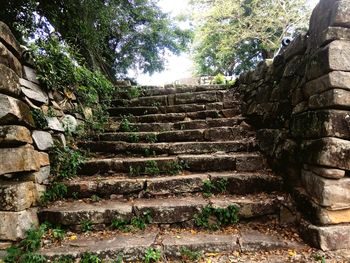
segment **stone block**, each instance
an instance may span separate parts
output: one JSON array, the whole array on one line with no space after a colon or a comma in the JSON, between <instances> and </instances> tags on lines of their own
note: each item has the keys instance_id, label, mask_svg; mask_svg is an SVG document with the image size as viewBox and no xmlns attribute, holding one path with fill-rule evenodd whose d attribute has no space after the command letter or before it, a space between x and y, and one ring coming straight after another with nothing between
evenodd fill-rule
<instances>
[{"instance_id":1,"label":"stone block","mask_svg":"<svg viewBox=\"0 0 350 263\"><path fill-rule=\"evenodd\" d=\"M334 179L340 179L344 177L345 177L347 171L338 169L325 167L309 165L304 165L304 169L312 172L315 174L325 178Z\"/></svg>"},{"instance_id":2,"label":"stone block","mask_svg":"<svg viewBox=\"0 0 350 263\"><path fill-rule=\"evenodd\" d=\"M11 97L1 94L0 95L0 125L12 124L17 123L15 124L21 123L25 124L31 127L34 127L34 122L30 109L27 104L26 104L21 101Z\"/></svg>"},{"instance_id":3,"label":"stone block","mask_svg":"<svg viewBox=\"0 0 350 263\"><path fill-rule=\"evenodd\" d=\"M327 226L316 226L309 223L305 221L303 221L300 226L300 231L302 238L313 246L321 249L325 251L347 249L350 247L350 225L348 224L343 225Z\"/></svg>"},{"instance_id":4,"label":"stone block","mask_svg":"<svg viewBox=\"0 0 350 263\"><path fill-rule=\"evenodd\" d=\"M323 75L327 74L332 71L350 71L350 41L345 41L337 40L330 43L330 44L316 52L311 58L308 64L306 74L308 80L312 80L320 77Z\"/></svg>"},{"instance_id":5,"label":"stone block","mask_svg":"<svg viewBox=\"0 0 350 263\"><path fill-rule=\"evenodd\" d=\"M334 137L346 139L350 139L350 111L334 110L318 110L316 111L310 111L295 115L292 117L291 126L291 131L293 136L301 138L311 138Z\"/></svg>"},{"instance_id":6,"label":"stone block","mask_svg":"<svg viewBox=\"0 0 350 263\"><path fill-rule=\"evenodd\" d=\"M303 170L301 178L303 186L305 187L306 191L313 199L317 204L324 207L328 207L333 210L338 209L346 209L350 208L350 178L345 178L336 180L332 179L327 179L317 175L309 171Z\"/></svg>"},{"instance_id":7,"label":"stone block","mask_svg":"<svg viewBox=\"0 0 350 263\"><path fill-rule=\"evenodd\" d=\"M32 138L29 130L25 127L23 126L7 125L5 126L0 126L0 146L16 146L29 143L30 144L32 144Z\"/></svg>"},{"instance_id":8,"label":"stone block","mask_svg":"<svg viewBox=\"0 0 350 263\"><path fill-rule=\"evenodd\" d=\"M26 175L20 176L19 180L30 181L31 181L37 184L47 184L49 183L50 171L50 166L43 166L45 167L41 167L39 171L37 172L30 173Z\"/></svg>"},{"instance_id":9,"label":"stone block","mask_svg":"<svg viewBox=\"0 0 350 263\"><path fill-rule=\"evenodd\" d=\"M15 211L15 212L24 210L32 206L34 202L34 184L31 182L1 182L0 187L0 210L5 211Z\"/></svg>"},{"instance_id":10,"label":"stone block","mask_svg":"<svg viewBox=\"0 0 350 263\"><path fill-rule=\"evenodd\" d=\"M15 148L0 148L0 175L19 172L39 171L40 165L40 160L38 157L38 153L31 146L27 145L26 146Z\"/></svg>"},{"instance_id":11,"label":"stone block","mask_svg":"<svg viewBox=\"0 0 350 263\"><path fill-rule=\"evenodd\" d=\"M332 89L319 94L317 94L310 97L309 100L308 104L310 109L328 108L339 109L343 109L350 110L350 91L341 89Z\"/></svg>"},{"instance_id":12,"label":"stone block","mask_svg":"<svg viewBox=\"0 0 350 263\"><path fill-rule=\"evenodd\" d=\"M49 129L50 129L54 131L60 132L64 132L64 130L63 126L60 121L59 121L57 117L46 117L46 121L47 119Z\"/></svg>"},{"instance_id":13,"label":"stone block","mask_svg":"<svg viewBox=\"0 0 350 263\"><path fill-rule=\"evenodd\" d=\"M0 240L6 240L17 241L24 238L27 230L33 227L38 225L38 221L37 214L35 210L25 210L27 211L15 212L6 212L0 211Z\"/></svg>"},{"instance_id":14,"label":"stone block","mask_svg":"<svg viewBox=\"0 0 350 263\"><path fill-rule=\"evenodd\" d=\"M330 137L316 140L308 141L303 142L301 147L302 149L301 156L306 163L314 165L326 166L327 167L348 170L350 170L350 163L349 159L350 153L350 141Z\"/></svg>"},{"instance_id":15,"label":"stone block","mask_svg":"<svg viewBox=\"0 0 350 263\"><path fill-rule=\"evenodd\" d=\"M27 66L23 66L23 78L24 78L29 81L35 83L39 85L40 83L37 77L37 75L35 69L32 68Z\"/></svg>"},{"instance_id":16,"label":"stone block","mask_svg":"<svg viewBox=\"0 0 350 263\"><path fill-rule=\"evenodd\" d=\"M19 78L13 70L9 68L4 65L0 63L0 90L1 93L6 94L17 97L19 96L21 92L19 84ZM1 63L1 53L0 54L0 62ZM1 48L0 51L1 52Z\"/></svg>"},{"instance_id":17,"label":"stone block","mask_svg":"<svg viewBox=\"0 0 350 263\"><path fill-rule=\"evenodd\" d=\"M41 104L48 104L49 101L48 94L41 89L40 86L34 83L21 78L19 81L20 81L21 89L22 93L28 98L37 102Z\"/></svg>"},{"instance_id":18,"label":"stone block","mask_svg":"<svg viewBox=\"0 0 350 263\"><path fill-rule=\"evenodd\" d=\"M22 50L19 43L14 36L8 26L4 23L0 21L0 41L8 47L14 54L17 58L20 58L21 56Z\"/></svg>"},{"instance_id":19,"label":"stone block","mask_svg":"<svg viewBox=\"0 0 350 263\"><path fill-rule=\"evenodd\" d=\"M319 40L320 45L322 46L335 40L350 40L350 30L349 28L339 27L330 27L325 30L322 33Z\"/></svg>"},{"instance_id":20,"label":"stone block","mask_svg":"<svg viewBox=\"0 0 350 263\"><path fill-rule=\"evenodd\" d=\"M49 155L45 152L36 152L37 157L39 164L40 162L40 167L49 166L50 164Z\"/></svg>"},{"instance_id":21,"label":"stone block","mask_svg":"<svg viewBox=\"0 0 350 263\"><path fill-rule=\"evenodd\" d=\"M54 144L53 139L50 133L45 131L41 131L35 130L34 132L33 130L32 137L34 142L37 149L42 150L40 151L45 151L51 148Z\"/></svg>"},{"instance_id":22,"label":"stone block","mask_svg":"<svg viewBox=\"0 0 350 263\"><path fill-rule=\"evenodd\" d=\"M286 61L288 61L292 58L297 55L302 55L305 53L307 46L307 38L305 34L299 34L290 44L286 49L285 49L283 54Z\"/></svg>"},{"instance_id":23,"label":"stone block","mask_svg":"<svg viewBox=\"0 0 350 263\"><path fill-rule=\"evenodd\" d=\"M306 96L309 97L313 95L322 93L331 89L340 89L349 90L350 92L350 72L334 71L331 72L321 77L306 83L304 88L303 91Z\"/></svg>"},{"instance_id":24,"label":"stone block","mask_svg":"<svg viewBox=\"0 0 350 263\"><path fill-rule=\"evenodd\" d=\"M330 26L334 26L341 27L349 28L350 26L350 6L348 0L341 0L337 1L334 1L334 4L332 10L330 21Z\"/></svg>"},{"instance_id":25,"label":"stone block","mask_svg":"<svg viewBox=\"0 0 350 263\"><path fill-rule=\"evenodd\" d=\"M20 77L22 76L22 66L19 60L0 42L0 64L7 67L11 69Z\"/></svg>"}]
</instances>

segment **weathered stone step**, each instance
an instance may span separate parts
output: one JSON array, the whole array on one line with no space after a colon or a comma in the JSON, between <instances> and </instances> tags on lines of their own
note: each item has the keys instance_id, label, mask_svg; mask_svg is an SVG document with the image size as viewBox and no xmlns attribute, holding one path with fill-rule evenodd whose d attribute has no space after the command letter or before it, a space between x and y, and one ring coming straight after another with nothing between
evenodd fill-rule
<instances>
[{"instance_id":1,"label":"weathered stone step","mask_svg":"<svg viewBox=\"0 0 350 263\"><path fill-rule=\"evenodd\" d=\"M109 197L113 195L138 196L142 195L151 196L168 195L209 191L204 189L204 184L209 182L212 187L216 186L221 183L223 190L212 188L209 192L214 194L219 193L237 194L250 194L260 192L269 192L282 190L282 178L266 173L239 173L225 172L223 173L192 174L182 175L174 175L157 178L144 177L136 178L131 178L126 175L122 175L103 177L99 176L94 178L88 177L84 177L65 182L68 189L68 197L89 198L94 195L101 197Z\"/></svg>"},{"instance_id":2,"label":"weathered stone step","mask_svg":"<svg viewBox=\"0 0 350 263\"><path fill-rule=\"evenodd\" d=\"M173 86L168 85L164 87L156 86L142 86L138 88L141 97L146 97L152 96L167 95L185 93L190 93L210 91L224 90L228 90L231 86L223 85L193 85ZM115 97L118 97L122 99L128 99L133 96L129 95L136 89L135 88L131 88L126 88L118 90L115 95Z\"/></svg>"},{"instance_id":3,"label":"weathered stone step","mask_svg":"<svg viewBox=\"0 0 350 263\"><path fill-rule=\"evenodd\" d=\"M267 168L266 160L261 154L257 152L251 153L214 154L188 155L181 155L168 157L136 158L130 158L124 157L104 159L100 158L92 159L84 163L79 174L86 175L104 174L127 173L134 176L145 175L158 175L148 172L156 166L159 169L160 173L159 175L165 175L174 170L182 170L193 172L233 171L242 172L254 172L264 170Z\"/></svg>"},{"instance_id":4,"label":"weathered stone step","mask_svg":"<svg viewBox=\"0 0 350 263\"><path fill-rule=\"evenodd\" d=\"M238 116L231 118L224 118L208 120L197 120L174 122L175 123L170 122L166 122L140 123L131 123L130 126L131 129L141 132L158 132L178 130L186 130L205 129L219 127L231 127L245 123L243 117ZM120 130L120 121L115 121L114 122L112 118L107 125L106 131L111 132L115 132Z\"/></svg>"},{"instance_id":5,"label":"weathered stone step","mask_svg":"<svg viewBox=\"0 0 350 263\"><path fill-rule=\"evenodd\" d=\"M202 104L219 102L234 101L238 101L238 94L237 94L223 90L216 90L212 91L192 92L167 95L161 95L145 97L141 97L133 99L117 99L112 102L112 105L119 107L120 106L136 107L139 106L170 106L184 104Z\"/></svg>"},{"instance_id":6,"label":"weathered stone step","mask_svg":"<svg viewBox=\"0 0 350 263\"><path fill-rule=\"evenodd\" d=\"M99 141L122 141L134 143L143 142L176 142L199 141L213 141L234 140L238 140L254 136L256 134L252 130L247 127L243 126L234 126L232 127L221 127L205 129L189 130L181 130L158 132L122 132L104 133L99 136Z\"/></svg>"},{"instance_id":7,"label":"weathered stone step","mask_svg":"<svg viewBox=\"0 0 350 263\"><path fill-rule=\"evenodd\" d=\"M198 154L221 152L229 153L232 152L251 152L257 150L256 143L254 137L242 140L232 141L198 142L194 141L188 142L181 142L169 143L165 142L157 143L132 143L117 141L119 142L109 141L94 141L78 143L81 148L87 149L91 152L108 153L124 153L137 154L142 156L159 155Z\"/></svg>"},{"instance_id":8,"label":"weathered stone step","mask_svg":"<svg viewBox=\"0 0 350 263\"><path fill-rule=\"evenodd\" d=\"M218 110L229 109L233 108L239 111L241 107L239 102L232 101L230 102L220 102L204 104L186 104L170 106L161 106L157 107L153 106L129 107L118 107L110 108L109 111L110 115L113 116L131 115L138 116L150 114L178 113L194 112L198 111L213 110Z\"/></svg>"},{"instance_id":9,"label":"weathered stone step","mask_svg":"<svg viewBox=\"0 0 350 263\"><path fill-rule=\"evenodd\" d=\"M96 225L96 229L102 227L99 225L109 226L114 219L130 220L134 217L149 214L151 219L151 224L174 224L185 223L193 220L201 212L203 208L209 205L215 207L226 208L233 205L238 207L238 216L241 220L270 215L275 215L279 213L279 199L277 194L269 194L262 193L249 196L226 196L214 197L205 199L199 195L198 196L178 197L143 199L137 199L129 201L103 200L99 202L89 202L81 200L61 202L61 201L48 208L41 209L38 213L39 218L41 222L48 222L57 225L57 224L72 229L79 229L83 222L89 222L92 226Z\"/></svg>"},{"instance_id":10,"label":"weathered stone step","mask_svg":"<svg viewBox=\"0 0 350 263\"><path fill-rule=\"evenodd\" d=\"M74 241L65 241L58 246L41 249L40 253L52 261L60 257L69 256L75 259L83 257L84 253L90 253L97 256L106 263L119 258L124 262L144 262L146 251L151 248L155 249L160 252L161 256L164 260L176 260L190 262L183 251L188 251L198 255L224 253L240 255L246 253L258 252L260 253L277 250L292 251L298 254L307 248L304 244L284 238L282 232L269 233L250 229L242 230L238 234L224 233L208 233L202 231L195 233L185 230L173 232L149 231L142 233L137 233L132 235L120 233L106 238L80 236ZM286 255L285 258L281 257L279 262L286 262L290 261L290 256ZM257 261L247 255L247 258L251 258L250 262L262 262L256 257ZM268 259L270 255L266 254L263 258ZM264 262L278 262L268 260ZM248 262L239 260L239 262Z\"/></svg>"},{"instance_id":11,"label":"weathered stone step","mask_svg":"<svg viewBox=\"0 0 350 263\"><path fill-rule=\"evenodd\" d=\"M240 109L225 109L221 110L209 110L192 112L176 113L154 114L145 115L139 116L130 116L126 119L130 122L137 123L168 122L176 122L190 120L213 119L226 118L230 118L235 117L241 114ZM121 117L110 117L110 122L121 122L123 118Z\"/></svg>"}]
</instances>

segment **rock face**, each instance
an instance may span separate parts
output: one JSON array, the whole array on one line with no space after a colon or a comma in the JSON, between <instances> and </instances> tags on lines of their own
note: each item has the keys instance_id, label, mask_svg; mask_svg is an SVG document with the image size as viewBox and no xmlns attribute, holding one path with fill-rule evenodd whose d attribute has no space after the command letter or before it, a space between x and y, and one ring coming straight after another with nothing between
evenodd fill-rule
<instances>
[{"instance_id":1,"label":"rock face","mask_svg":"<svg viewBox=\"0 0 350 263\"><path fill-rule=\"evenodd\" d=\"M22 146L24 147L12 148L0 148L0 175L18 172L35 171L39 171L40 167L40 162L39 153L34 150L32 146Z\"/></svg>"},{"instance_id":2,"label":"rock face","mask_svg":"<svg viewBox=\"0 0 350 263\"><path fill-rule=\"evenodd\" d=\"M28 106L23 102L14 98L1 94L0 95L0 125L3 125L15 123L22 123L31 127L34 127L34 121L32 117L31 112Z\"/></svg>"}]
</instances>

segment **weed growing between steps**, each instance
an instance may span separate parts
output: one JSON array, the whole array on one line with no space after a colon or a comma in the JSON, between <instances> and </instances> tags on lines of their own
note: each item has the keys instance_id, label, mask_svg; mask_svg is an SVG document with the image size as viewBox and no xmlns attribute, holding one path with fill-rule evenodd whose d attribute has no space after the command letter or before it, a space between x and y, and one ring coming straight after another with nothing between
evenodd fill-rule
<instances>
[{"instance_id":1,"label":"weed growing between steps","mask_svg":"<svg viewBox=\"0 0 350 263\"><path fill-rule=\"evenodd\" d=\"M134 99L138 98L143 94L142 89L140 86L131 86L131 87L127 89L127 97L130 99Z\"/></svg>"},{"instance_id":2,"label":"weed growing between steps","mask_svg":"<svg viewBox=\"0 0 350 263\"><path fill-rule=\"evenodd\" d=\"M150 134L146 136L146 142L151 143L155 143L159 140L158 139L156 134Z\"/></svg>"},{"instance_id":3,"label":"weed growing between steps","mask_svg":"<svg viewBox=\"0 0 350 263\"><path fill-rule=\"evenodd\" d=\"M139 134L137 133L132 133L128 135L128 142L133 143L138 143L140 140Z\"/></svg>"},{"instance_id":4,"label":"weed growing between steps","mask_svg":"<svg viewBox=\"0 0 350 263\"><path fill-rule=\"evenodd\" d=\"M44 236L48 236L55 242L59 242L64 239L65 233L62 229L58 227L54 227L48 223L44 223L37 228L33 228L29 229L26 233L26 237L16 245L10 247L7 251L7 255L5 259L5 263L42 263L47 262L46 258L36 252L41 248L41 243Z\"/></svg>"},{"instance_id":5,"label":"weed growing between steps","mask_svg":"<svg viewBox=\"0 0 350 263\"><path fill-rule=\"evenodd\" d=\"M131 123L130 118L133 116L129 114L130 115L122 115L121 118L122 118L120 124L120 128L118 129L122 132L138 132L138 130L136 128L132 126L132 121Z\"/></svg>"},{"instance_id":6,"label":"weed growing between steps","mask_svg":"<svg viewBox=\"0 0 350 263\"><path fill-rule=\"evenodd\" d=\"M111 227L112 229L119 230L123 232L128 232L132 231L136 229L144 230L147 226L149 224L152 222L152 218L151 213L150 211L147 211L138 216L134 216L131 220L115 219L112 220Z\"/></svg>"},{"instance_id":7,"label":"weed growing between steps","mask_svg":"<svg viewBox=\"0 0 350 263\"><path fill-rule=\"evenodd\" d=\"M189 166L184 162L179 162L175 161L165 164L163 168L161 169L156 161L152 160L149 160L144 167L140 166L129 166L129 175L132 176L138 176L142 175L157 176L163 174L173 175L177 175L183 172Z\"/></svg>"},{"instance_id":8,"label":"weed growing between steps","mask_svg":"<svg viewBox=\"0 0 350 263\"><path fill-rule=\"evenodd\" d=\"M222 178L218 180L216 180L214 181L209 179L204 181L203 188L203 193L204 197L208 197L212 196L213 193L225 193L227 190L228 185L228 181L226 178Z\"/></svg>"},{"instance_id":9,"label":"weed growing between steps","mask_svg":"<svg viewBox=\"0 0 350 263\"><path fill-rule=\"evenodd\" d=\"M180 249L180 253L183 261L186 262L196 262L200 260L202 258L203 254L201 251L194 251L189 249L185 247L183 247Z\"/></svg>"},{"instance_id":10,"label":"weed growing between steps","mask_svg":"<svg viewBox=\"0 0 350 263\"><path fill-rule=\"evenodd\" d=\"M211 205L207 205L207 206L203 208L201 212L199 214L195 215L195 223L197 227L202 227L211 230L217 230L223 227L231 225L238 223L239 220L238 215L239 209L236 205L231 205L226 208L218 208L214 207Z\"/></svg>"},{"instance_id":11,"label":"weed growing between steps","mask_svg":"<svg viewBox=\"0 0 350 263\"><path fill-rule=\"evenodd\" d=\"M157 249L153 248L148 248L145 253L144 259L144 263L150 263L159 262L161 258L161 251Z\"/></svg>"}]
</instances>

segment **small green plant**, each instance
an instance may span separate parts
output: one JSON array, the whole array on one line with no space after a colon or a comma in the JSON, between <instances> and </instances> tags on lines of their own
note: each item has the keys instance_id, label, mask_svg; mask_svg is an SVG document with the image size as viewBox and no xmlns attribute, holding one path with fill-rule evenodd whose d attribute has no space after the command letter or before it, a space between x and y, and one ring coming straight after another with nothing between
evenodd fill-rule
<instances>
[{"instance_id":1,"label":"small green plant","mask_svg":"<svg viewBox=\"0 0 350 263\"><path fill-rule=\"evenodd\" d=\"M151 133L153 134L148 134L146 137L146 141L149 143L156 143L158 141L157 134Z\"/></svg>"},{"instance_id":2,"label":"small green plant","mask_svg":"<svg viewBox=\"0 0 350 263\"><path fill-rule=\"evenodd\" d=\"M64 239L65 235L65 231L59 227L55 228L54 228L49 231L54 240L58 241L62 241Z\"/></svg>"},{"instance_id":3,"label":"small green plant","mask_svg":"<svg viewBox=\"0 0 350 263\"><path fill-rule=\"evenodd\" d=\"M180 250L181 255L183 259L186 262L196 262L201 259L202 255L202 252L200 251L193 251L185 247L182 247Z\"/></svg>"},{"instance_id":4,"label":"small green plant","mask_svg":"<svg viewBox=\"0 0 350 263\"><path fill-rule=\"evenodd\" d=\"M34 122L36 127L43 130L44 128L45 130L48 126L48 122L45 116L45 115L42 110L38 109L34 109L31 111Z\"/></svg>"},{"instance_id":5,"label":"small green plant","mask_svg":"<svg viewBox=\"0 0 350 263\"><path fill-rule=\"evenodd\" d=\"M120 123L120 128L118 129L122 132L137 132L137 129L136 128L132 126L132 124L130 120L131 115L123 115Z\"/></svg>"},{"instance_id":6,"label":"small green plant","mask_svg":"<svg viewBox=\"0 0 350 263\"><path fill-rule=\"evenodd\" d=\"M145 211L147 212L144 212L140 215L136 217L133 217L131 221L131 225L136 228L143 230L145 229L147 225L151 223L152 219L152 217L150 211Z\"/></svg>"},{"instance_id":7,"label":"small green plant","mask_svg":"<svg viewBox=\"0 0 350 263\"><path fill-rule=\"evenodd\" d=\"M326 261L325 257L319 254L316 254L313 256L315 261L323 263L326 263Z\"/></svg>"},{"instance_id":8,"label":"small green plant","mask_svg":"<svg viewBox=\"0 0 350 263\"><path fill-rule=\"evenodd\" d=\"M145 148L144 151L144 156L147 157L152 156L156 156L156 152L155 151L148 148Z\"/></svg>"},{"instance_id":9,"label":"small green plant","mask_svg":"<svg viewBox=\"0 0 350 263\"><path fill-rule=\"evenodd\" d=\"M162 104L158 101L156 101L152 103L151 106L154 107L160 107L161 105Z\"/></svg>"},{"instance_id":10,"label":"small green plant","mask_svg":"<svg viewBox=\"0 0 350 263\"><path fill-rule=\"evenodd\" d=\"M81 257L80 263L101 263L103 262L98 256L91 253L90 253L86 252L88 253L83 254L82 259Z\"/></svg>"},{"instance_id":11,"label":"small green plant","mask_svg":"<svg viewBox=\"0 0 350 263\"><path fill-rule=\"evenodd\" d=\"M145 263L159 262L161 258L161 251L157 249L153 248L148 248L145 253L144 260Z\"/></svg>"},{"instance_id":12,"label":"small green plant","mask_svg":"<svg viewBox=\"0 0 350 263\"><path fill-rule=\"evenodd\" d=\"M225 84L226 82L225 76L222 74L220 73L216 75L213 80L213 84Z\"/></svg>"},{"instance_id":13,"label":"small green plant","mask_svg":"<svg viewBox=\"0 0 350 263\"><path fill-rule=\"evenodd\" d=\"M56 114L54 108L51 106L48 107L47 116L50 117L56 117Z\"/></svg>"},{"instance_id":14,"label":"small green plant","mask_svg":"<svg viewBox=\"0 0 350 263\"><path fill-rule=\"evenodd\" d=\"M238 212L239 210L237 206L233 205L231 205L226 208L216 208L211 205L208 205L202 209L201 213L195 215L195 224L199 227L203 227L212 230L217 230L221 227L230 225L235 224L238 222Z\"/></svg>"},{"instance_id":15,"label":"small green plant","mask_svg":"<svg viewBox=\"0 0 350 263\"><path fill-rule=\"evenodd\" d=\"M140 97L142 93L141 88L142 87L137 86L133 86L127 89L127 95L129 99L132 99Z\"/></svg>"},{"instance_id":16,"label":"small green plant","mask_svg":"<svg viewBox=\"0 0 350 263\"><path fill-rule=\"evenodd\" d=\"M40 203L44 206L51 202L62 199L66 197L68 192L67 186L60 182L53 182L49 187L42 195L40 198Z\"/></svg>"},{"instance_id":17,"label":"small green plant","mask_svg":"<svg viewBox=\"0 0 350 263\"><path fill-rule=\"evenodd\" d=\"M132 176L139 176L141 173L141 168L138 166L133 167L135 166L129 166L129 175Z\"/></svg>"},{"instance_id":18,"label":"small green plant","mask_svg":"<svg viewBox=\"0 0 350 263\"><path fill-rule=\"evenodd\" d=\"M90 220L84 220L80 222L81 228L82 231L84 232L88 232L93 230L93 222Z\"/></svg>"},{"instance_id":19,"label":"small green plant","mask_svg":"<svg viewBox=\"0 0 350 263\"><path fill-rule=\"evenodd\" d=\"M225 193L227 190L228 184L228 180L225 178L220 178L222 179L214 180L205 180L203 186L203 193L205 197L209 197L214 193Z\"/></svg>"},{"instance_id":20,"label":"small green plant","mask_svg":"<svg viewBox=\"0 0 350 263\"><path fill-rule=\"evenodd\" d=\"M73 192L72 194L72 198L76 200L79 199L79 193L77 192Z\"/></svg>"},{"instance_id":21,"label":"small green plant","mask_svg":"<svg viewBox=\"0 0 350 263\"><path fill-rule=\"evenodd\" d=\"M146 162L145 171L144 169L145 174L150 175L158 175L160 174L160 170L156 161L152 160L150 160Z\"/></svg>"},{"instance_id":22,"label":"small green plant","mask_svg":"<svg viewBox=\"0 0 350 263\"><path fill-rule=\"evenodd\" d=\"M65 179L74 178L77 174L78 170L85 160L85 158L82 152L78 150L71 148L67 146L65 147L55 146L50 150L50 154L51 174L53 175L58 179Z\"/></svg>"},{"instance_id":23,"label":"small green plant","mask_svg":"<svg viewBox=\"0 0 350 263\"><path fill-rule=\"evenodd\" d=\"M113 219L111 224L111 228L117 230L119 230L123 232L129 232L131 231L130 222L122 219Z\"/></svg>"},{"instance_id":24,"label":"small green plant","mask_svg":"<svg viewBox=\"0 0 350 263\"><path fill-rule=\"evenodd\" d=\"M130 133L128 136L128 141L132 143L138 143L140 140L139 134L135 133Z\"/></svg>"},{"instance_id":25,"label":"small green plant","mask_svg":"<svg viewBox=\"0 0 350 263\"><path fill-rule=\"evenodd\" d=\"M75 261L73 257L71 256L62 256L57 259L52 262L54 263L74 263Z\"/></svg>"},{"instance_id":26,"label":"small green plant","mask_svg":"<svg viewBox=\"0 0 350 263\"><path fill-rule=\"evenodd\" d=\"M101 198L97 195L92 195L90 199L91 199L92 202L97 202L101 201Z\"/></svg>"},{"instance_id":27,"label":"small green plant","mask_svg":"<svg viewBox=\"0 0 350 263\"><path fill-rule=\"evenodd\" d=\"M182 173L184 169L188 168L188 165L184 162L178 162L174 161L170 163L167 168L168 168L168 170L167 172L172 175L176 175Z\"/></svg>"}]
</instances>

